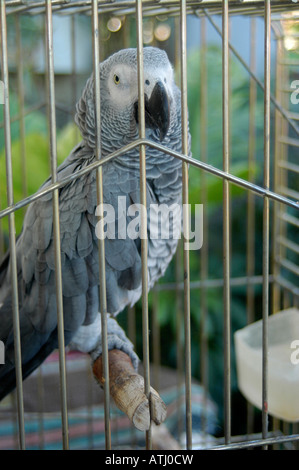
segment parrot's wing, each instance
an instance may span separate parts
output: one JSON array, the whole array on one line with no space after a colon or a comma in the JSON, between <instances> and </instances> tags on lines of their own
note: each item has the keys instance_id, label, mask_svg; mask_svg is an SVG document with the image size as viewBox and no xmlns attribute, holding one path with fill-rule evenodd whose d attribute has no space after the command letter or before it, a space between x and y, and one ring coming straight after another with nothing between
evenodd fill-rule
<instances>
[{"instance_id":1,"label":"parrot's wing","mask_svg":"<svg viewBox=\"0 0 299 470\"><path fill-rule=\"evenodd\" d=\"M36 201L28 208L22 233L17 242L17 258L19 289L19 307L23 378L30 374L57 346L57 315L54 236L53 231L53 209L52 194L48 193ZM59 199L63 306L65 338L65 344L69 343L80 326L93 323L99 311L99 286L98 242L96 231L98 220L96 213L96 175L94 171L70 182L60 190ZM140 239L119 238L118 230L123 230L122 209L125 213L126 225L133 219L127 215L127 207L132 203L137 203L139 195L139 180L135 172L126 171L107 165L104 172L105 203L115 209L115 237L105 239L107 303L109 313L117 313L129 303L135 290L140 294L141 274ZM14 341L11 296L9 253L3 261L0 271L0 276L3 280L0 289L0 297L2 304L0 311L0 339L5 343L6 363L0 366L0 399L8 393L15 385L15 372ZM89 163L88 159L80 158L81 147L78 146L59 169L59 178L65 177ZM119 205L119 201L123 202L124 206Z\"/></svg>"},{"instance_id":2,"label":"parrot's wing","mask_svg":"<svg viewBox=\"0 0 299 470\"><path fill-rule=\"evenodd\" d=\"M53 230L52 199L53 194L49 193L38 200L29 207L25 218L23 230L17 242L18 291L23 378L30 374L57 346L57 315L55 273L55 256ZM83 193L89 190L82 188L82 181L78 179L72 183L61 192L60 203L61 227L63 231L61 237L63 246L67 247L62 254L63 284L63 306L66 313L64 317L65 323L65 340L67 345L77 327L85 321L88 284L88 278L86 264L79 254L85 248L81 246L91 239L81 214L80 199ZM15 387L15 364L12 301L10 256L8 252L0 268L0 338L5 344L5 364L0 366L0 399ZM61 167L59 173L60 178L66 176L74 171L78 165L71 156ZM70 259L66 254L70 254Z\"/></svg>"}]
</instances>

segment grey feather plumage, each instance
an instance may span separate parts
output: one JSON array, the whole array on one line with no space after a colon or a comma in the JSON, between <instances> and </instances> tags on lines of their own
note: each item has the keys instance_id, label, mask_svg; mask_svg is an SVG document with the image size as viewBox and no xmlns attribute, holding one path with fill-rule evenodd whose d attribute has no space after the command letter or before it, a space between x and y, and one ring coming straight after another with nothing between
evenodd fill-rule
<instances>
[{"instance_id":1,"label":"grey feather plumage","mask_svg":"<svg viewBox=\"0 0 299 470\"><path fill-rule=\"evenodd\" d=\"M59 202L65 342L88 352L93 356L101 351L100 327L94 328L89 326L99 325L99 290L98 241L96 233L97 218L96 213L97 202L96 175L95 170L70 182L59 190ZM57 318L52 207L52 194L47 194L30 205L26 214L22 232L17 241L17 262L19 286L19 304L23 375L25 379L57 346ZM127 214L128 206L140 203L139 149L137 148L103 166L103 185L104 203L116 208L115 239L105 238L107 307L110 314L115 315L127 306L135 303L141 295L141 262L140 239L118 238L123 223L129 224L133 217ZM135 48L117 52L101 64L101 156L105 156L138 138L138 128L136 110L137 96L137 60ZM174 83L172 70L166 54L161 50L149 47L144 49L144 74L146 81L145 93L152 96L154 84L159 82L159 95L167 96L168 122L167 131L163 137L163 145L181 152L181 137L180 92ZM181 162L168 154L150 148L146 150L147 205L181 203ZM77 105L75 120L81 132L83 140L73 150L58 170L58 180L67 177L95 160L95 116L94 79L92 74ZM14 343L11 306L10 263L9 253L4 260L0 269L0 338L5 344L5 365L0 365L0 399L15 387L14 356ZM152 239L148 236L148 279L149 289L163 275L175 251L177 239ZM147 138L160 142L163 123L155 125L148 115ZM133 355L132 346L119 332L119 348L128 346ZM121 195L123 204L122 210L118 213L118 202ZM118 88L115 78L116 72L122 82ZM44 187L51 183L48 179Z\"/></svg>"}]
</instances>

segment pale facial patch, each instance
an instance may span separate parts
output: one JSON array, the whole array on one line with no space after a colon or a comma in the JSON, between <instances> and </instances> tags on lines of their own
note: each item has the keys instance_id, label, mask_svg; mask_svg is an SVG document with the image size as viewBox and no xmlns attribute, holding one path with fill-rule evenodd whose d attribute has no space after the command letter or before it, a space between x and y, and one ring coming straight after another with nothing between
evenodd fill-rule
<instances>
[{"instance_id":1,"label":"pale facial patch","mask_svg":"<svg viewBox=\"0 0 299 470\"><path fill-rule=\"evenodd\" d=\"M135 102L138 96L138 92L137 71L128 65L120 64L113 67L110 73L108 80L108 88L110 95L113 106L114 105L118 108L122 108L126 107Z\"/></svg>"},{"instance_id":2,"label":"pale facial patch","mask_svg":"<svg viewBox=\"0 0 299 470\"><path fill-rule=\"evenodd\" d=\"M113 105L120 110L131 105L138 100L138 83L137 70L134 68L124 64L119 64L112 67L108 79L108 89L111 100L111 105ZM171 65L163 70L149 69L144 69L144 92L150 97L153 89L157 81L160 80L164 85L171 100L172 97L173 71Z\"/></svg>"}]
</instances>

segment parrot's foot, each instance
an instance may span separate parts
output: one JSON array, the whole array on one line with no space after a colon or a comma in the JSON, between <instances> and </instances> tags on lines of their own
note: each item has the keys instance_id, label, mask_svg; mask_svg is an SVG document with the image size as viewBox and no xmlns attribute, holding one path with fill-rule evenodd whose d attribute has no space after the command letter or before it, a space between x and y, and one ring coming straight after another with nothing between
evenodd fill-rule
<instances>
[{"instance_id":1,"label":"parrot's foot","mask_svg":"<svg viewBox=\"0 0 299 470\"><path fill-rule=\"evenodd\" d=\"M122 351L114 349L108 352L109 364L109 379L110 393L114 400L117 407L127 415L136 428L142 431L147 431L150 427L151 420L156 424L160 424L165 420L167 412L165 404L157 392L151 386L149 399L145 394L144 387L144 379L135 370L132 364L130 357ZM93 373L97 380L102 384L104 383L102 357L101 355L93 364Z\"/></svg>"}]
</instances>

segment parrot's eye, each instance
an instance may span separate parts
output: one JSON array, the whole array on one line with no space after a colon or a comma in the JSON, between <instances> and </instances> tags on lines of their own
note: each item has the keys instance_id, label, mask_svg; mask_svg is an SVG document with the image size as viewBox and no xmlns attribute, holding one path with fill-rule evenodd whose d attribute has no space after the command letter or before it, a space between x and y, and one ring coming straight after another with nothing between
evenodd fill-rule
<instances>
[{"instance_id":1,"label":"parrot's eye","mask_svg":"<svg viewBox=\"0 0 299 470\"><path fill-rule=\"evenodd\" d=\"M117 86L120 82L120 79L118 75L116 74L114 74L114 82Z\"/></svg>"}]
</instances>

